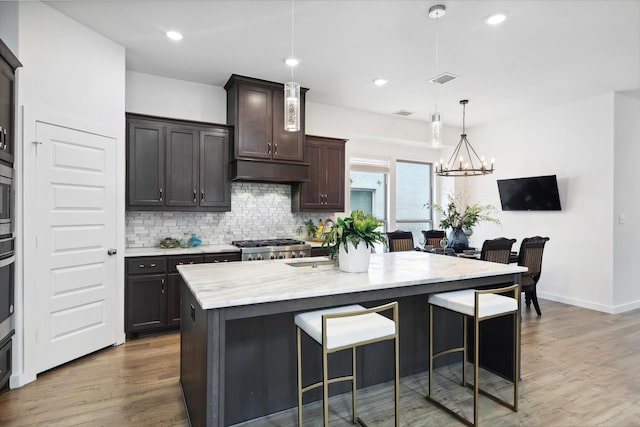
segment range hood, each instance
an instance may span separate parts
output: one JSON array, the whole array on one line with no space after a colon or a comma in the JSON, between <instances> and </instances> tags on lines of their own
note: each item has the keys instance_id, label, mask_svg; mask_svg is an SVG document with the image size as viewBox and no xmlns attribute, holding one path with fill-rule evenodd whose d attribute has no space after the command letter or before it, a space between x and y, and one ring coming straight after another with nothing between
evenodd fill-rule
<instances>
[{"instance_id":1,"label":"range hood","mask_svg":"<svg viewBox=\"0 0 640 427\"><path fill-rule=\"evenodd\" d=\"M231 161L230 166L231 181L265 182L288 183L299 183L309 181L309 163L279 161L271 160L267 161L258 159L246 158L239 158Z\"/></svg>"}]
</instances>

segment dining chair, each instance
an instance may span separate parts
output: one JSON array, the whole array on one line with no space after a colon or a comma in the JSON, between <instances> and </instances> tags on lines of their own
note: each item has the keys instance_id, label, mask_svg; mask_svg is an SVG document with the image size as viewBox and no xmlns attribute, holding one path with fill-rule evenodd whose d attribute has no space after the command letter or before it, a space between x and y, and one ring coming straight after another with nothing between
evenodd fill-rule
<instances>
[{"instance_id":1,"label":"dining chair","mask_svg":"<svg viewBox=\"0 0 640 427\"><path fill-rule=\"evenodd\" d=\"M415 249L414 245L413 236L412 232L399 230L392 232L386 232L389 245L389 252L406 251L410 251Z\"/></svg>"},{"instance_id":2,"label":"dining chair","mask_svg":"<svg viewBox=\"0 0 640 427\"><path fill-rule=\"evenodd\" d=\"M445 231L441 230L422 230L422 234L424 235L425 241L425 245L431 245L436 248L440 247L440 242L445 236Z\"/></svg>"},{"instance_id":3,"label":"dining chair","mask_svg":"<svg viewBox=\"0 0 640 427\"><path fill-rule=\"evenodd\" d=\"M536 288L540 277L543 254L545 243L550 240L548 237L534 236L535 237L525 238L521 243L519 254L518 265L527 267L528 271L522 274L521 290L525 293L525 299L526 307L530 307L532 301L538 317L542 314L537 298Z\"/></svg>"},{"instance_id":4,"label":"dining chair","mask_svg":"<svg viewBox=\"0 0 640 427\"><path fill-rule=\"evenodd\" d=\"M512 245L516 242L516 239L509 239L502 237L494 239L485 240L482 247L480 258L482 260L499 263L508 264L509 262Z\"/></svg>"}]
</instances>

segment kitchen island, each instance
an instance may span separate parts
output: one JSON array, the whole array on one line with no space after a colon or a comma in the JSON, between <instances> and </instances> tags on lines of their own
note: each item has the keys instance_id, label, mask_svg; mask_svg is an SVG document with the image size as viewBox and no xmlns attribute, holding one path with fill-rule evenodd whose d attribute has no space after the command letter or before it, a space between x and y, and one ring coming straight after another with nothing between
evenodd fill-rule
<instances>
[{"instance_id":1,"label":"kitchen island","mask_svg":"<svg viewBox=\"0 0 640 427\"><path fill-rule=\"evenodd\" d=\"M313 263L327 258L311 258L299 260L258 261L226 264L203 264L177 267L186 285L182 287L181 364L181 386L191 426L224 426L294 407L296 403L295 325L292 318L297 312L355 303L369 306L393 300L400 302L400 330L401 376L427 370L428 319L426 297L431 293L469 288L488 287L516 283L527 268L411 251L372 255L369 271L365 273L344 273L331 264ZM359 353L359 386L367 386L389 380L392 375L391 365L384 360L393 356L384 342L363 348ZM460 339L461 319L447 319L436 323L445 327L437 332L440 339ZM306 353L305 372L320 372L319 361ZM349 366L349 357L342 361L339 353L335 359L336 373ZM313 352L315 347L309 340L303 344L303 352ZM336 386L332 394L345 391ZM508 353L496 363L511 358Z\"/></svg>"}]
</instances>

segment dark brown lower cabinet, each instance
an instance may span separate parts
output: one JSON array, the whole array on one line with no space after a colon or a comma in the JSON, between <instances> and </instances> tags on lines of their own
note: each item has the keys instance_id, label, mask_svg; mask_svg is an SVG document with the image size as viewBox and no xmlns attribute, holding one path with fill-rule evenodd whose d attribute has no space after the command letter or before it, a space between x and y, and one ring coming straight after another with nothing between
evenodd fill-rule
<instances>
[{"instance_id":1,"label":"dark brown lower cabinet","mask_svg":"<svg viewBox=\"0 0 640 427\"><path fill-rule=\"evenodd\" d=\"M135 338L138 334L162 332L179 328L181 319L181 301L180 294L183 281L177 269L178 265L236 261L240 261L240 252L235 252L198 255L186 255L142 257L127 258L126 271L125 331L128 339Z\"/></svg>"}]
</instances>

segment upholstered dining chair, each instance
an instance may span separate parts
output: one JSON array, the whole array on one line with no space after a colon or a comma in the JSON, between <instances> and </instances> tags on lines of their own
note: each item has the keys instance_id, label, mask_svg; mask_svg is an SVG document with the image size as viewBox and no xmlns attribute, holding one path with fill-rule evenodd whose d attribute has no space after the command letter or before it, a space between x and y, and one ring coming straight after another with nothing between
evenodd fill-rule
<instances>
[{"instance_id":1,"label":"upholstered dining chair","mask_svg":"<svg viewBox=\"0 0 640 427\"><path fill-rule=\"evenodd\" d=\"M525 293L525 302L527 307L530 307L532 301L538 317L542 313L537 298L536 288L540 277L543 254L545 244L549 239L548 237L534 236L535 237L525 238L521 243L519 254L518 265L527 267L528 271L522 274L521 290Z\"/></svg>"},{"instance_id":2,"label":"upholstered dining chair","mask_svg":"<svg viewBox=\"0 0 640 427\"><path fill-rule=\"evenodd\" d=\"M405 251L409 251L414 250L414 246L413 235L411 232L399 230L392 232L386 232L389 245L389 252Z\"/></svg>"},{"instance_id":3,"label":"upholstered dining chair","mask_svg":"<svg viewBox=\"0 0 640 427\"><path fill-rule=\"evenodd\" d=\"M482 260L499 263L508 264L512 246L516 241L516 239L509 239L501 237L495 239L485 240L482 247L480 258Z\"/></svg>"},{"instance_id":4,"label":"upholstered dining chair","mask_svg":"<svg viewBox=\"0 0 640 427\"><path fill-rule=\"evenodd\" d=\"M441 230L422 230L422 234L424 235L425 239L425 245L430 245L436 248L440 248L440 242L445 236L445 231Z\"/></svg>"}]
</instances>

